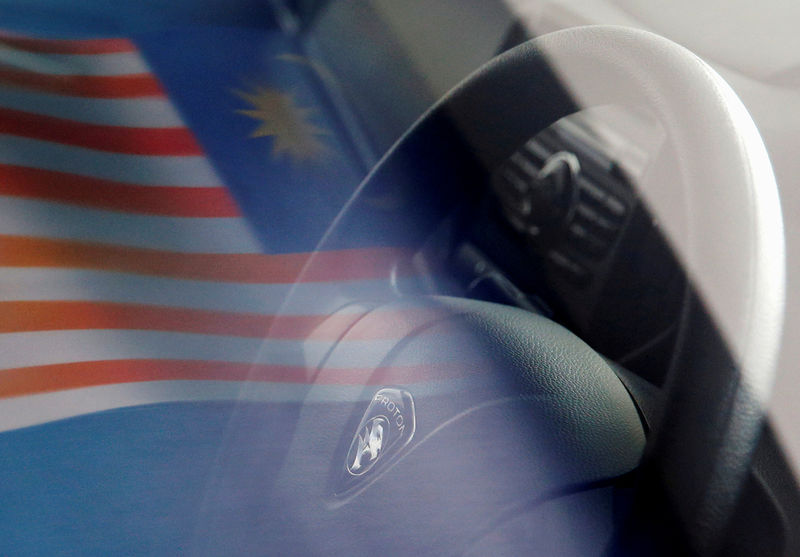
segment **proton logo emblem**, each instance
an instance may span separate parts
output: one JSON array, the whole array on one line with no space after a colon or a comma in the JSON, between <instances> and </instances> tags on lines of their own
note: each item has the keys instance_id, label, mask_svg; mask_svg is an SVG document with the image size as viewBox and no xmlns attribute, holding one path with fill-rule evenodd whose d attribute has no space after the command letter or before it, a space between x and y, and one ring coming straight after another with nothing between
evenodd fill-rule
<instances>
[{"instance_id":1,"label":"proton logo emblem","mask_svg":"<svg viewBox=\"0 0 800 557\"><path fill-rule=\"evenodd\" d=\"M357 476L365 473L376 463L382 454L384 435L389 429L389 424L388 419L384 416L376 416L368 421L353 441L348 456L347 468L350 473Z\"/></svg>"},{"instance_id":2,"label":"proton logo emblem","mask_svg":"<svg viewBox=\"0 0 800 557\"><path fill-rule=\"evenodd\" d=\"M358 479L377 467L383 468L396 457L400 449L409 443L415 430L414 402L409 392L397 389L381 389L373 397L349 446L346 458L343 490L354 488Z\"/></svg>"}]
</instances>

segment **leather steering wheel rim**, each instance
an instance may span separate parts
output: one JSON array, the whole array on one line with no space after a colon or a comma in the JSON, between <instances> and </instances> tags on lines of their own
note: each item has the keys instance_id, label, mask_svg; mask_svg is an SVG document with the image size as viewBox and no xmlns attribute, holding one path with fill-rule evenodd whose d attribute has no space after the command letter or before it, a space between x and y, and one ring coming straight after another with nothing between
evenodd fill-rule
<instances>
[{"instance_id":1,"label":"leather steering wheel rim","mask_svg":"<svg viewBox=\"0 0 800 557\"><path fill-rule=\"evenodd\" d=\"M666 421L650 442L649 466L659 478L694 548L702 553L714 551L732 512L760 433L765 404L774 375L782 323L785 272L783 231L777 188L766 151L755 126L738 98L718 74L690 51L652 33L615 26L592 26L569 29L543 36L504 53L471 75L419 119L366 178L321 245L335 244L339 231L353 224L352 214L368 194L403 184L414 184L419 192L487 175L529 138L558 119L582 108L614 103L642 105L652 110L664 127L675 158L679 184L672 192L644 187L642 195L656 216L668 196L680 194L685 214L675 222L664 223L673 245L703 303L684 322L684 337L691 340L702 328L700 315L711 316L722 340L697 354L697 343L684 343L682 357L667 390ZM417 226L419 239L431 230Z\"/></svg>"}]
</instances>

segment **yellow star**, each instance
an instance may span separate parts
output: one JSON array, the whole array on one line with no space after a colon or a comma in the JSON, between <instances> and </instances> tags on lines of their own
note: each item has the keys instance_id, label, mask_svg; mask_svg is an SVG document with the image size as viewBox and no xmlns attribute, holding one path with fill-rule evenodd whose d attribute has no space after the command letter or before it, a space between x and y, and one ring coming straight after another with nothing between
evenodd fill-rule
<instances>
[{"instance_id":1,"label":"yellow star","mask_svg":"<svg viewBox=\"0 0 800 557\"><path fill-rule=\"evenodd\" d=\"M318 137L330 134L327 130L319 127L310 121L315 112L313 108L298 106L291 95L269 87L255 86L250 92L238 90L232 91L235 95L249 103L254 108L237 110L236 112L258 120L261 124L251 133L250 138L273 137L272 156L277 159L286 154L296 162L310 161L321 158L327 151L326 146Z\"/></svg>"}]
</instances>

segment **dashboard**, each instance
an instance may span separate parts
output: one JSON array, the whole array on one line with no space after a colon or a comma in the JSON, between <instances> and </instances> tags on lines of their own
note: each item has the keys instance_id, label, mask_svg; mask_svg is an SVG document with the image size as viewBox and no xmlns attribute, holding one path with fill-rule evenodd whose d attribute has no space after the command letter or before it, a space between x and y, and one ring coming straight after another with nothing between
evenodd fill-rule
<instances>
[{"instance_id":1,"label":"dashboard","mask_svg":"<svg viewBox=\"0 0 800 557\"><path fill-rule=\"evenodd\" d=\"M609 106L586 110L562 119L524 143L493 172L487 189L474 206L459 216L464 239L451 247L451 260L463 295L522 307L549 316L577 333L597 351L658 386L665 380L677 338L679 317L688 292L687 280L657 225L636 191L638 180L645 178L649 165L659 156L664 136L649 115Z\"/></svg>"}]
</instances>

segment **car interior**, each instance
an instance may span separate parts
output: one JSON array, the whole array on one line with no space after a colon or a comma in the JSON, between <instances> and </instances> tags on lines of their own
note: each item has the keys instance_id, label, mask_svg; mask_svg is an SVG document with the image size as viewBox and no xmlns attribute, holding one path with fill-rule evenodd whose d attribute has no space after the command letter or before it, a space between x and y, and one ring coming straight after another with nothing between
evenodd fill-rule
<instances>
[{"instance_id":1,"label":"car interior","mask_svg":"<svg viewBox=\"0 0 800 557\"><path fill-rule=\"evenodd\" d=\"M685 13L630 0L563 1L337 0L137 2L112 7L41 0L21 6L0 0L8 8L0 43L0 234L0 351L1 554L406 555L800 555L800 505L791 383L793 246L790 183L793 113L771 127L764 107L783 97L790 114L796 92L793 59L782 50L731 39L749 16L755 29L775 25L775 40L796 40L773 16L748 12L728 19L709 1L688 26Z\"/></svg>"}]
</instances>

